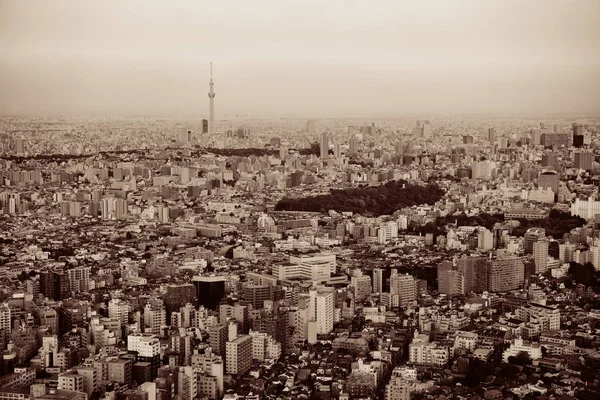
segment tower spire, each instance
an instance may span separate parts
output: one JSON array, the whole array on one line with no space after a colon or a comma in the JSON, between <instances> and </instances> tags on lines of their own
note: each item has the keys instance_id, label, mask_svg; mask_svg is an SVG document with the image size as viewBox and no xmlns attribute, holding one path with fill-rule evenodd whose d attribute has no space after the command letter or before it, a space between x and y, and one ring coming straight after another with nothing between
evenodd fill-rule
<instances>
[{"instance_id":1,"label":"tower spire","mask_svg":"<svg viewBox=\"0 0 600 400\"><path fill-rule=\"evenodd\" d=\"M210 62L210 77L209 86L210 90L208 94L209 100L209 123L208 130L211 137L212 138L215 132L214 127L214 100L215 94L213 89L214 83L213 84L212 66L212 62Z\"/></svg>"}]
</instances>

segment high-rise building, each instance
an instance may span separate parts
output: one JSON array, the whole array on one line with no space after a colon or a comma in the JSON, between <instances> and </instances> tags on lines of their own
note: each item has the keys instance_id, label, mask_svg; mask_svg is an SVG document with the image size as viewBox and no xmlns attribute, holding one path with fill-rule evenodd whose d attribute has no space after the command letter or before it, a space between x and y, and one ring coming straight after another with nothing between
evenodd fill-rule
<instances>
[{"instance_id":1,"label":"high-rise building","mask_svg":"<svg viewBox=\"0 0 600 400\"><path fill-rule=\"evenodd\" d=\"M222 325L226 324L231 319L235 319L239 327L239 331L243 333L248 333L249 328L248 306L239 304L235 305L223 304L219 306L219 321Z\"/></svg>"},{"instance_id":2,"label":"high-rise building","mask_svg":"<svg viewBox=\"0 0 600 400\"><path fill-rule=\"evenodd\" d=\"M372 289L372 285L370 276L365 275L360 276L353 276L351 279L351 285L354 289L355 298L358 302L366 299L370 296Z\"/></svg>"},{"instance_id":3,"label":"high-rise building","mask_svg":"<svg viewBox=\"0 0 600 400\"><path fill-rule=\"evenodd\" d=\"M156 335L163 336L164 334L162 328L167 325L166 318L166 310L164 306L164 302L160 299L152 299L144 306L144 332Z\"/></svg>"},{"instance_id":4,"label":"high-rise building","mask_svg":"<svg viewBox=\"0 0 600 400\"><path fill-rule=\"evenodd\" d=\"M489 128L488 131L488 139L490 142L494 142L496 138L496 132L495 128Z\"/></svg>"},{"instance_id":5,"label":"high-rise building","mask_svg":"<svg viewBox=\"0 0 600 400\"><path fill-rule=\"evenodd\" d=\"M179 142L182 144L186 145L191 143L192 141L192 131L190 130L186 127L181 127L179 133Z\"/></svg>"},{"instance_id":6,"label":"high-rise building","mask_svg":"<svg viewBox=\"0 0 600 400\"><path fill-rule=\"evenodd\" d=\"M40 273L40 292L46 297L57 301L65 299L70 296L70 288L68 276L65 272L59 271L49 271Z\"/></svg>"},{"instance_id":7,"label":"high-rise building","mask_svg":"<svg viewBox=\"0 0 600 400\"><path fill-rule=\"evenodd\" d=\"M356 137L353 137L349 139L349 156L356 156L358 153L358 141Z\"/></svg>"},{"instance_id":8,"label":"high-rise building","mask_svg":"<svg viewBox=\"0 0 600 400\"><path fill-rule=\"evenodd\" d=\"M545 273L547 269L548 259L548 253L549 241L544 238L537 241L533 244L533 254L535 266L535 274L541 274Z\"/></svg>"},{"instance_id":9,"label":"high-rise building","mask_svg":"<svg viewBox=\"0 0 600 400\"><path fill-rule=\"evenodd\" d=\"M203 306L211 310L216 310L218 306L221 302L225 295L225 277L221 276L195 276L192 282L195 287L199 306Z\"/></svg>"},{"instance_id":10,"label":"high-rise building","mask_svg":"<svg viewBox=\"0 0 600 400\"><path fill-rule=\"evenodd\" d=\"M321 137L320 144L320 158L324 160L325 159L329 158L329 140L327 132L323 132Z\"/></svg>"},{"instance_id":11,"label":"high-rise building","mask_svg":"<svg viewBox=\"0 0 600 400\"><path fill-rule=\"evenodd\" d=\"M400 304L402 307L406 307L412 304L416 299L416 282L413 276L407 274L403 275L398 274L396 275L392 275L390 279L390 293L394 294L399 296L400 300Z\"/></svg>"},{"instance_id":12,"label":"high-rise building","mask_svg":"<svg viewBox=\"0 0 600 400\"><path fill-rule=\"evenodd\" d=\"M158 375L158 369L160 366L160 345L159 338L153 334L134 333L127 336L127 350L136 353L136 360L139 362L147 362L151 364L151 380L155 379Z\"/></svg>"},{"instance_id":13,"label":"high-rise building","mask_svg":"<svg viewBox=\"0 0 600 400\"><path fill-rule=\"evenodd\" d=\"M250 370L252 363L252 337L249 335L241 335L226 343L226 373L232 375L242 375Z\"/></svg>"},{"instance_id":14,"label":"high-rise building","mask_svg":"<svg viewBox=\"0 0 600 400\"><path fill-rule=\"evenodd\" d=\"M559 183L560 181L558 173L554 171L546 171L541 173L538 179L538 186L543 189L550 189L556 194L558 193Z\"/></svg>"},{"instance_id":15,"label":"high-rise building","mask_svg":"<svg viewBox=\"0 0 600 400\"><path fill-rule=\"evenodd\" d=\"M546 237L545 230L544 228L535 227L533 228L529 228L524 235L524 248L525 254L533 254L533 244L539 240Z\"/></svg>"},{"instance_id":16,"label":"high-rise building","mask_svg":"<svg viewBox=\"0 0 600 400\"><path fill-rule=\"evenodd\" d=\"M214 90L214 85L212 71L212 61L210 64L210 79L209 86L210 90L208 95L209 99L209 115L208 128L208 132L211 138L213 138L215 133L214 118L214 99L215 95Z\"/></svg>"},{"instance_id":17,"label":"high-rise building","mask_svg":"<svg viewBox=\"0 0 600 400\"><path fill-rule=\"evenodd\" d=\"M549 167L556 168L558 164L557 154L553 153L547 153L542 156L542 160L541 163L542 167Z\"/></svg>"},{"instance_id":18,"label":"high-rise building","mask_svg":"<svg viewBox=\"0 0 600 400\"><path fill-rule=\"evenodd\" d=\"M309 292L310 298L310 306L311 314L309 318L310 321L314 322L314 326L316 334L328 334L333 330L334 318L334 300L335 294L333 288L319 287L317 288L311 288Z\"/></svg>"},{"instance_id":19,"label":"high-rise building","mask_svg":"<svg viewBox=\"0 0 600 400\"><path fill-rule=\"evenodd\" d=\"M573 135L572 133L573 139L573 146L576 147L583 147L585 140L583 129L583 125L574 123L572 127Z\"/></svg>"},{"instance_id":20,"label":"high-rise building","mask_svg":"<svg viewBox=\"0 0 600 400\"><path fill-rule=\"evenodd\" d=\"M574 164L575 168L582 169L582 170L591 171L593 167L594 160L594 156L592 152L587 152L579 151L574 154Z\"/></svg>"},{"instance_id":21,"label":"high-rise building","mask_svg":"<svg viewBox=\"0 0 600 400\"><path fill-rule=\"evenodd\" d=\"M213 352L218 355L225 356L227 337L228 339L228 330L227 326L223 325L213 325L208 327L209 343Z\"/></svg>"},{"instance_id":22,"label":"high-rise building","mask_svg":"<svg viewBox=\"0 0 600 400\"><path fill-rule=\"evenodd\" d=\"M484 227L478 227L478 249L485 252L494 249L494 237L492 232Z\"/></svg>"},{"instance_id":23,"label":"high-rise building","mask_svg":"<svg viewBox=\"0 0 600 400\"><path fill-rule=\"evenodd\" d=\"M488 280L488 287L491 292L503 292L518 289L523 285L524 279L524 265L520 257L514 256L507 256L494 259L490 261Z\"/></svg>"},{"instance_id":24,"label":"high-rise building","mask_svg":"<svg viewBox=\"0 0 600 400\"><path fill-rule=\"evenodd\" d=\"M386 271L380 268L375 268L372 272L372 282L373 286L372 291L374 293L380 293L384 292L384 272ZM389 275L388 278L389 280Z\"/></svg>"},{"instance_id":25,"label":"high-rise building","mask_svg":"<svg viewBox=\"0 0 600 400\"><path fill-rule=\"evenodd\" d=\"M8 304L7 303L3 303L0 307L0 330L6 333L10 334L11 330L11 310Z\"/></svg>"},{"instance_id":26,"label":"high-rise building","mask_svg":"<svg viewBox=\"0 0 600 400\"><path fill-rule=\"evenodd\" d=\"M450 296L462 294L464 293L464 281L463 274L459 271L453 268L453 263L450 261L445 261L438 264L437 269L438 288L438 292Z\"/></svg>"},{"instance_id":27,"label":"high-rise building","mask_svg":"<svg viewBox=\"0 0 600 400\"><path fill-rule=\"evenodd\" d=\"M89 288L89 282L91 267L77 267L72 269L67 270L68 277L69 281L70 291L75 293L88 292Z\"/></svg>"},{"instance_id":28,"label":"high-rise building","mask_svg":"<svg viewBox=\"0 0 600 400\"><path fill-rule=\"evenodd\" d=\"M463 256L457 260L457 270L463 275L463 282L464 292L468 294L472 292L479 293L488 290L488 263L486 257L478 256Z\"/></svg>"},{"instance_id":29,"label":"high-rise building","mask_svg":"<svg viewBox=\"0 0 600 400\"><path fill-rule=\"evenodd\" d=\"M128 301L116 298L118 299L111 299L108 304L108 313L110 318L114 318L118 319L121 323L123 325L127 324L129 318L129 314L131 307Z\"/></svg>"},{"instance_id":30,"label":"high-rise building","mask_svg":"<svg viewBox=\"0 0 600 400\"><path fill-rule=\"evenodd\" d=\"M181 284L170 284L166 286L166 292L163 296L164 303L167 314L167 323L171 324L171 313L178 311L182 307L189 303L194 305L197 304L197 298L196 289L193 284L187 283Z\"/></svg>"},{"instance_id":31,"label":"high-rise building","mask_svg":"<svg viewBox=\"0 0 600 400\"><path fill-rule=\"evenodd\" d=\"M243 296L246 303L252 305L253 310L256 310L264 308L264 301L271 300L272 286L266 285L246 284L243 288Z\"/></svg>"}]
</instances>

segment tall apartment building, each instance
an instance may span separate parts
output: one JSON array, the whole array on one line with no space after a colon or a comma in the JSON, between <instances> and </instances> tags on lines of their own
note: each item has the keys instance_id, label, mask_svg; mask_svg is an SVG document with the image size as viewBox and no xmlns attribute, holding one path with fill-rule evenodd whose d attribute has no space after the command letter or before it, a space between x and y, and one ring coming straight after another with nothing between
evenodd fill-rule
<instances>
[{"instance_id":1,"label":"tall apartment building","mask_svg":"<svg viewBox=\"0 0 600 400\"><path fill-rule=\"evenodd\" d=\"M74 293L84 293L89 291L89 283L91 267L77 267L72 269L67 270L67 275L68 275L70 291Z\"/></svg>"},{"instance_id":2,"label":"tall apartment building","mask_svg":"<svg viewBox=\"0 0 600 400\"><path fill-rule=\"evenodd\" d=\"M12 325L11 324L11 310L8 304L7 303L3 303L0 307L0 330L4 331L5 333L10 334Z\"/></svg>"},{"instance_id":3,"label":"tall apartment building","mask_svg":"<svg viewBox=\"0 0 600 400\"><path fill-rule=\"evenodd\" d=\"M241 335L226 343L226 373L232 375L242 375L250 370L252 362L252 337L249 335Z\"/></svg>"},{"instance_id":4,"label":"tall apartment building","mask_svg":"<svg viewBox=\"0 0 600 400\"><path fill-rule=\"evenodd\" d=\"M275 360L279 359L282 353L282 348L281 343L277 342L274 338L269 335L265 333L250 331L249 335L252 337L252 356L253 360L257 360L263 362L267 359Z\"/></svg>"},{"instance_id":5,"label":"tall apartment building","mask_svg":"<svg viewBox=\"0 0 600 400\"><path fill-rule=\"evenodd\" d=\"M256 310L264 308L264 301L271 300L272 286L268 285L260 285L248 283L243 286L243 296L246 303L252 305L252 308Z\"/></svg>"},{"instance_id":6,"label":"tall apartment building","mask_svg":"<svg viewBox=\"0 0 600 400\"><path fill-rule=\"evenodd\" d=\"M68 275L64 272L60 271L48 271L40 273L40 291L44 296L53 300L58 301L68 298L70 295L70 288Z\"/></svg>"},{"instance_id":7,"label":"tall apartment building","mask_svg":"<svg viewBox=\"0 0 600 400\"><path fill-rule=\"evenodd\" d=\"M135 333L127 336L127 350L136 353L136 361L141 362L147 362L151 364L151 378L154 379L158 376L158 369L160 366L160 345L159 338L156 336L151 334Z\"/></svg>"},{"instance_id":8,"label":"tall apartment building","mask_svg":"<svg viewBox=\"0 0 600 400\"><path fill-rule=\"evenodd\" d=\"M457 269L463 276L464 293L469 293L474 292L479 293L488 290L488 258L481 256L463 256L457 260Z\"/></svg>"},{"instance_id":9,"label":"tall apartment building","mask_svg":"<svg viewBox=\"0 0 600 400\"><path fill-rule=\"evenodd\" d=\"M163 303L162 299L151 299L144 308L144 333L150 333L156 335L163 336L164 334L162 328L167 325L166 316L166 310Z\"/></svg>"},{"instance_id":10,"label":"tall apartment building","mask_svg":"<svg viewBox=\"0 0 600 400\"><path fill-rule=\"evenodd\" d=\"M370 296L372 289L372 285L370 276L365 275L360 276L353 276L351 279L351 285L354 289L355 298L358 302L366 299Z\"/></svg>"},{"instance_id":11,"label":"tall apartment building","mask_svg":"<svg viewBox=\"0 0 600 400\"><path fill-rule=\"evenodd\" d=\"M248 307L245 305L229 305L225 304L219 306L219 321L221 325L226 325L230 319L234 319L238 323L239 329L242 333L247 333L249 329L249 324Z\"/></svg>"},{"instance_id":12,"label":"tall apartment building","mask_svg":"<svg viewBox=\"0 0 600 400\"><path fill-rule=\"evenodd\" d=\"M333 330L334 320L334 301L335 293L333 288L320 287L316 288L312 287L309 292L310 302L309 330L313 326L315 334L328 334Z\"/></svg>"},{"instance_id":13,"label":"tall apartment building","mask_svg":"<svg viewBox=\"0 0 600 400\"><path fill-rule=\"evenodd\" d=\"M400 299L400 304L402 307L406 307L412 304L416 299L416 281L414 277L410 275L398 275L393 275L390 279L390 293L394 295L398 295Z\"/></svg>"},{"instance_id":14,"label":"tall apartment building","mask_svg":"<svg viewBox=\"0 0 600 400\"><path fill-rule=\"evenodd\" d=\"M128 301L123 300L118 298L116 299L111 299L108 304L108 314L110 318L114 318L118 319L122 325L128 324L129 314L131 307Z\"/></svg>"},{"instance_id":15,"label":"tall apartment building","mask_svg":"<svg viewBox=\"0 0 600 400\"><path fill-rule=\"evenodd\" d=\"M481 226L478 230L478 250L483 251L488 251L494 249L494 237L493 232Z\"/></svg>"},{"instance_id":16,"label":"tall apartment building","mask_svg":"<svg viewBox=\"0 0 600 400\"><path fill-rule=\"evenodd\" d=\"M542 274L546 272L548 263L548 254L549 242L546 238L536 241L533 245L533 254L535 266L535 274Z\"/></svg>"},{"instance_id":17,"label":"tall apartment building","mask_svg":"<svg viewBox=\"0 0 600 400\"><path fill-rule=\"evenodd\" d=\"M223 325L213 325L208 327L209 343L213 352L218 355L225 356L226 352L226 344L228 336L228 330L227 326Z\"/></svg>"},{"instance_id":18,"label":"tall apartment building","mask_svg":"<svg viewBox=\"0 0 600 400\"><path fill-rule=\"evenodd\" d=\"M488 281L488 290L494 292L504 292L520 288L524 282L524 265L520 257L514 256L506 256L493 259L490 262Z\"/></svg>"}]
</instances>

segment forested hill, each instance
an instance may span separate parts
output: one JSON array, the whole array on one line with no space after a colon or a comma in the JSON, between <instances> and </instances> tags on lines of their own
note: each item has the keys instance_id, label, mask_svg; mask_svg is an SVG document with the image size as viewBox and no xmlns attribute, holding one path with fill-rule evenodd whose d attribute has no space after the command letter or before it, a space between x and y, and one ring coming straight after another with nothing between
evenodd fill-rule
<instances>
[{"instance_id":1,"label":"forested hill","mask_svg":"<svg viewBox=\"0 0 600 400\"><path fill-rule=\"evenodd\" d=\"M433 204L442 198L446 192L434 183L425 186L410 184L405 180L389 181L385 185L339 190L331 189L330 194L297 198L284 198L277 203L275 210L280 211L299 211L326 212L331 209L340 212L348 211L363 214L383 215L392 214L401 208L424 204Z\"/></svg>"}]
</instances>

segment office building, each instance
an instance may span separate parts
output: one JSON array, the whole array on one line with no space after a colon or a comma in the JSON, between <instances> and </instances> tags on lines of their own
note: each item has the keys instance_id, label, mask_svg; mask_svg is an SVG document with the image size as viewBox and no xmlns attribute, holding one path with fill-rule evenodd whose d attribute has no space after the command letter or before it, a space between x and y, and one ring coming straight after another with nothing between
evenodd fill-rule
<instances>
[{"instance_id":1,"label":"office building","mask_svg":"<svg viewBox=\"0 0 600 400\"><path fill-rule=\"evenodd\" d=\"M216 310L221 302L225 295L225 276L195 276L192 281L192 283L195 287L198 301L198 306L203 306L211 310Z\"/></svg>"},{"instance_id":2,"label":"office building","mask_svg":"<svg viewBox=\"0 0 600 400\"><path fill-rule=\"evenodd\" d=\"M551 153L547 153L542 156L541 166L543 167L547 167L556 168L558 165L558 161L557 156L555 153L549 152Z\"/></svg>"},{"instance_id":3,"label":"office building","mask_svg":"<svg viewBox=\"0 0 600 400\"><path fill-rule=\"evenodd\" d=\"M320 158L324 160L329 158L329 141L328 134L327 132L323 132L321 136L320 145Z\"/></svg>"},{"instance_id":4,"label":"office building","mask_svg":"<svg viewBox=\"0 0 600 400\"><path fill-rule=\"evenodd\" d=\"M196 289L192 283L185 283L183 284L172 284L166 285L166 292L163 296L162 295L167 315L167 323L171 325L171 313L178 311L187 304L197 304L197 296Z\"/></svg>"},{"instance_id":5,"label":"office building","mask_svg":"<svg viewBox=\"0 0 600 400\"><path fill-rule=\"evenodd\" d=\"M535 227L533 228L529 228L524 235L524 248L525 254L533 254L533 244L539 240L546 237L545 230L544 228Z\"/></svg>"},{"instance_id":6,"label":"office building","mask_svg":"<svg viewBox=\"0 0 600 400\"><path fill-rule=\"evenodd\" d=\"M580 152L582 151L574 153L574 167L580 169L588 171L592 171L594 161L594 157L593 153L589 152Z\"/></svg>"}]
</instances>

